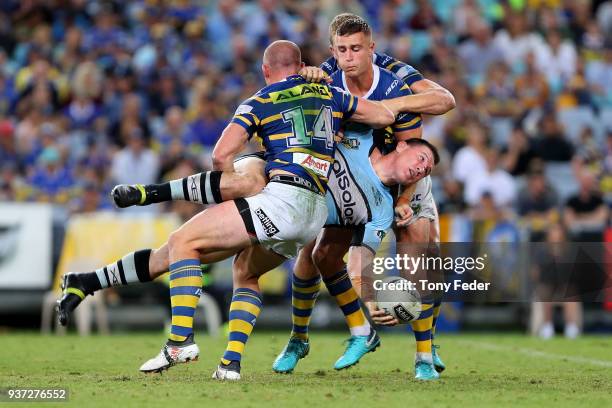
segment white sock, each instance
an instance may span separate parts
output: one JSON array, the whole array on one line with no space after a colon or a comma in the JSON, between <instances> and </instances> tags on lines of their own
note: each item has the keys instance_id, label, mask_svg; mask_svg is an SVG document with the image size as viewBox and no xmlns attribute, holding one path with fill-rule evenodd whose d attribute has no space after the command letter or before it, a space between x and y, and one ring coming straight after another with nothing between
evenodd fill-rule
<instances>
[{"instance_id":1,"label":"white sock","mask_svg":"<svg viewBox=\"0 0 612 408\"><path fill-rule=\"evenodd\" d=\"M366 320L365 324L360 326L357 326L350 328L350 332L352 336L366 336L370 334L371 330L371 326L367 320Z\"/></svg>"},{"instance_id":2,"label":"white sock","mask_svg":"<svg viewBox=\"0 0 612 408\"><path fill-rule=\"evenodd\" d=\"M565 327L564 334L566 338L571 339L575 339L579 336L580 332L580 330L576 324L574 323L567 323Z\"/></svg>"},{"instance_id":3,"label":"white sock","mask_svg":"<svg viewBox=\"0 0 612 408\"><path fill-rule=\"evenodd\" d=\"M547 322L542 325L542 326L539 331L539 336L543 339L549 339L553 337L555 333L554 328L552 322Z\"/></svg>"},{"instance_id":4,"label":"white sock","mask_svg":"<svg viewBox=\"0 0 612 408\"><path fill-rule=\"evenodd\" d=\"M433 364L433 360L432 353L420 352L416 352L415 355L415 361L422 361L426 362L430 364Z\"/></svg>"}]
</instances>

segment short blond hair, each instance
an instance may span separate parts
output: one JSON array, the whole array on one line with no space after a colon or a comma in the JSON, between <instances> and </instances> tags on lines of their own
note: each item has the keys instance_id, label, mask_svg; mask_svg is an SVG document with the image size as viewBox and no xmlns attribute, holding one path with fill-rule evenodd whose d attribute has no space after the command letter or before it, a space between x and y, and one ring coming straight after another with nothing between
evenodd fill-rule
<instances>
[{"instance_id":1,"label":"short blond hair","mask_svg":"<svg viewBox=\"0 0 612 408\"><path fill-rule=\"evenodd\" d=\"M352 26L357 24L363 27L367 28L367 32L363 30L359 30L354 32L358 32L362 31L368 34L371 32L369 26L365 20L361 17L355 14L351 13L342 13L335 16L330 24L329 29L329 35L330 45L333 44L333 37L337 34L340 27L345 27L348 21L352 23L348 24Z\"/></svg>"}]
</instances>

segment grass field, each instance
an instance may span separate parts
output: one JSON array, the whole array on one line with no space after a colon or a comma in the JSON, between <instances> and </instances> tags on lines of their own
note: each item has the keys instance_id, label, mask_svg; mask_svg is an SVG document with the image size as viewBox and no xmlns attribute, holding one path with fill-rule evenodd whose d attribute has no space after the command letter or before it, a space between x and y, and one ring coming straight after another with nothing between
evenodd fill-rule
<instances>
[{"instance_id":1,"label":"grass field","mask_svg":"<svg viewBox=\"0 0 612 408\"><path fill-rule=\"evenodd\" d=\"M249 342L242 366L243 380L236 383L216 383L210 376L224 348L224 340L199 336L198 343L202 353L198 362L175 367L162 375L143 375L137 371L140 364L158 352L163 340L162 333L97 336L87 338L46 336L30 333L0 333L0 388L41 387L70 389L69 404L81 406L146 407L152 406L177 407L201 406L228 407L326 406L343 407L488 407L568 407L612 407L612 337L587 337L574 341L557 339L546 342L517 335L440 335L441 353L448 367L439 382L423 383L413 380L412 364L414 345L410 337L399 335L384 335L382 347L365 357L358 366L336 373L331 366L343 349L344 333L313 333L311 352L292 375L278 375L271 372L271 363L286 341L286 333L256 332Z\"/></svg>"}]
</instances>

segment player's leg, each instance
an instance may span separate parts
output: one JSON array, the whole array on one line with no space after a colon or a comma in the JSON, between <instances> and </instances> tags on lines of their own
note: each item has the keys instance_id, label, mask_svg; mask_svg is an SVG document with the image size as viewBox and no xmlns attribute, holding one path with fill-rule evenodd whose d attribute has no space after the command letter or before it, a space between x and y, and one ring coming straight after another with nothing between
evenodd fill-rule
<instances>
[{"instance_id":1,"label":"player's leg","mask_svg":"<svg viewBox=\"0 0 612 408\"><path fill-rule=\"evenodd\" d=\"M196 174L183 178L159 184L139 185L116 185L111 192L111 196L116 205L121 209L135 205L143 206L163 202L177 200L189 201L204 204L218 203L242 197L252 196L258 193L265 187L267 180L265 173L265 161L257 156L248 156L235 162L235 172L209 171Z\"/></svg>"},{"instance_id":2,"label":"player's leg","mask_svg":"<svg viewBox=\"0 0 612 408\"><path fill-rule=\"evenodd\" d=\"M261 295L258 280L261 275L283 263L286 259L257 245L245 249L236 256L233 266L233 284L234 290L229 315L229 337L227 347L219 365L211 377L221 380L240 380L241 359L245 346L252 331L262 306Z\"/></svg>"},{"instance_id":3,"label":"player's leg","mask_svg":"<svg viewBox=\"0 0 612 408\"><path fill-rule=\"evenodd\" d=\"M428 294L421 293L422 299L422 310L419 318L411 323L416 342L415 369L416 374L414 378L422 380L431 380L439 378L439 375L435 369L433 364L431 332L433 319L433 301ZM397 248L398 253L407 255L411 257L417 257L426 252L429 245L430 219L422 217L417 219L408 226L404 228L396 228L395 232L398 243ZM417 274L411 279L426 279L426 276L419 277L418 274L424 274L428 271L417 271Z\"/></svg>"},{"instance_id":4,"label":"player's leg","mask_svg":"<svg viewBox=\"0 0 612 408\"><path fill-rule=\"evenodd\" d=\"M364 285L362 278L362 265L369 264L374 254L369 248L356 243L354 238L349 250L347 268L342 273L325 279L330 292L334 291L334 293L343 292L336 298L344 314L351 332L351 336L343 354L335 363L334 368L339 371L357 364L364 355L370 352L374 352L381 344L380 338L366 317L361 306L360 296L365 293L362 289Z\"/></svg>"},{"instance_id":5,"label":"player's leg","mask_svg":"<svg viewBox=\"0 0 612 408\"><path fill-rule=\"evenodd\" d=\"M62 296L58 301L56 308L59 322L64 326L68 324L72 313L85 297L99 290L111 287L150 282L169 270L169 256L168 245L164 244L159 249L144 249L129 253L117 261L96 270L88 272L73 272L63 275L61 284ZM220 251L199 257L202 263L213 263L229 257L233 253Z\"/></svg>"},{"instance_id":6,"label":"player's leg","mask_svg":"<svg viewBox=\"0 0 612 408\"><path fill-rule=\"evenodd\" d=\"M315 244L314 240L300 250L294 268L292 279L292 330L288 343L275 360L272 367L275 372L282 373L287 373L292 372L300 359L305 357L309 352L310 347L309 342L308 331L313 308L321 287L321 277L312 260L312 255Z\"/></svg>"},{"instance_id":7,"label":"player's leg","mask_svg":"<svg viewBox=\"0 0 612 408\"><path fill-rule=\"evenodd\" d=\"M434 341L437 321L440 314L442 302L442 295L441 293L434 296L432 323L431 335L432 345L432 357L435 369L440 373L445 370L446 367L439 354L439 345L434 344ZM440 253L440 244L439 221L436 208L436 217L430 224L429 242L428 253L428 257L433 258L438 257Z\"/></svg>"},{"instance_id":8,"label":"player's leg","mask_svg":"<svg viewBox=\"0 0 612 408\"><path fill-rule=\"evenodd\" d=\"M209 208L195 216L176 231L172 233L168 242L170 282L170 297L172 309L172 323L170 337L158 355L144 363L139 370L143 372L159 372L175 364L187 362L197 359L199 350L193 339L193 317L198 303L202 285L202 275L200 267L200 256L218 252L235 253L250 246L253 239L249 232L235 202L226 202Z\"/></svg>"},{"instance_id":9,"label":"player's leg","mask_svg":"<svg viewBox=\"0 0 612 408\"><path fill-rule=\"evenodd\" d=\"M334 364L334 368L338 370L350 367L358 363L361 358L367 353L375 350L380 345L380 340L376 332L371 326L362 309L358 292L360 285L353 282L343 258L354 239L354 231L343 228L328 228L317 245L313 254L314 263L321 274L329 293L333 296L344 315L351 334L344 353Z\"/></svg>"}]
</instances>

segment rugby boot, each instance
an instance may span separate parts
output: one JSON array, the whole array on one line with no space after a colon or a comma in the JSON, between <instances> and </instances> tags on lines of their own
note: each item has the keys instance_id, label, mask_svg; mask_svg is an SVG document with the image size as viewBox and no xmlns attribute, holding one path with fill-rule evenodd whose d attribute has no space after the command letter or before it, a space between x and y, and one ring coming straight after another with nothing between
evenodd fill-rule
<instances>
[{"instance_id":1,"label":"rugby boot","mask_svg":"<svg viewBox=\"0 0 612 408\"><path fill-rule=\"evenodd\" d=\"M215 371L213 372L212 377L214 379L224 381L224 380L235 381L240 380L241 377L240 372L241 369L239 361L231 361L228 365L220 363Z\"/></svg>"},{"instance_id":2,"label":"rugby boot","mask_svg":"<svg viewBox=\"0 0 612 408\"><path fill-rule=\"evenodd\" d=\"M119 208L125 208L137 205L148 205L146 191L144 186L140 184L129 185L121 184L122 185L117 185L112 189L110 194L115 205Z\"/></svg>"},{"instance_id":3,"label":"rugby boot","mask_svg":"<svg viewBox=\"0 0 612 408\"><path fill-rule=\"evenodd\" d=\"M273 364L273 370L278 373L291 373L296 366L299 360L307 356L310 349L309 342L294 337L290 339L288 343L281 353L277 357Z\"/></svg>"},{"instance_id":4,"label":"rugby boot","mask_svg":"<svg viewBox=\"0 0 612 408\"><path fill-rule=\"evenodd\" d=\"M197 361L199 356L199 349L193 338L193 334L190 334L183 342L177 342L168 340L157 356L147 361L140 367L140 371L144 373L160 373L164 370L166 370L175 365L183 363L187 363L193 361Z\"/></svg>"},{"instance_id":5,"label":"rugby boot","mask_svg":"<svg viewBox=\"0 0 612 408\"><path fill-rule=\"evenodd\" d=\"M417 360L415 363L415 379L424 381L435 380L439 379L440 377L439 373L436 371L432 362L425 361L421 360Z\"/></svg>"},{"instance_id":6,"label":"rugby boot","mask_svg":"<svg viewBox=\"0 0 612 408\"><path fill-rule=\"evenodd\" d=\"M71 314L87 295L93 294L86 291L85 286L80 277L80 274L76 273L68 273L62 276L61 286L62 292L62 297L57 301L56 308L59 323L63 326L67 326L70 320Z\"/></svg>"},{"instance_id":7,"label":"rugby boot","mask_svg":"<svg viewBox=\"0 0 612 408\"><path fill-rule=\"evenodd\" d=\"M373 352L380 346L381 342L380 338L374 329L372 328L369 335L359 336L351 336L347 341L348 344L344 353L335 363L334 367L336 370L340 370L348 368L358 363L363 356L369 352Z\"/></svg>"},{"instance_id":8,"label":"rugby boot","mask_svg":"<svg viewBox=\"0 0 612 408\"><path fill-rule=\"evenodd\" d=\"M446 367L439 355L437 350L438 350L440 346L438 345L433 345L432 343L432 357L434 366L437 372L440 373L444 371Z\"/></svg>"}]
</instances>

